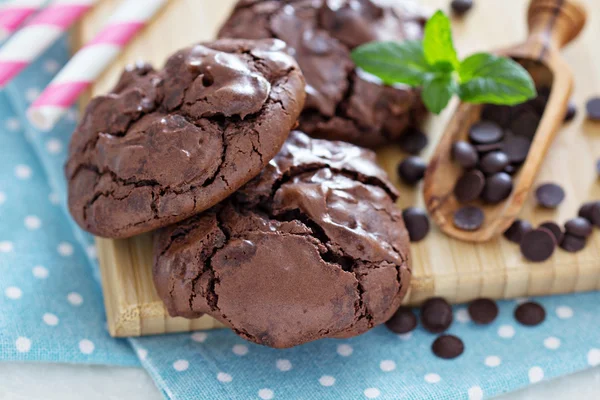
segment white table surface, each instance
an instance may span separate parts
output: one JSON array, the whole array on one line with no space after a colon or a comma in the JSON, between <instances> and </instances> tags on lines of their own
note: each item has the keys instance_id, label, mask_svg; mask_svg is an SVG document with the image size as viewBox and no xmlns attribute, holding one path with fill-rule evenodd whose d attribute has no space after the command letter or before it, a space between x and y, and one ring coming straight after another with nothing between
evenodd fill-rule
<instances>
[{"instance_id":1,"label":"white table surface","mask_svg":"<svg viewBox=\"0 0 600 400\"><path fill-rule=\"evenodd\" d=\"M146 372L139 368L125 368L115 367L70 365L64 364L0 363L0 400L136 400L156 400L163 399ZM531 386L525 389L500 396L497 400L579 400L600 398L600 366L572 375Z\"/></svg>"}]
</instances>

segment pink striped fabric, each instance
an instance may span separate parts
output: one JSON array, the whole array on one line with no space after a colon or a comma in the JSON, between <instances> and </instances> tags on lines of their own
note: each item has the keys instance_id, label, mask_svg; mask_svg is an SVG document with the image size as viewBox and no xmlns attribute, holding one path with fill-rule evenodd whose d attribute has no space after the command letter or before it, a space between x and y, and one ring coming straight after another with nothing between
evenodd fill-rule
<instances>
[{"instance_id":1,"label":"pink striped fabric","mask_svg":"<svg viewBox=\"0 0 600 400\"><path fill-rule=\"evenodd\" d=\"M33 17L27 24L27 26L38 25L50 25L66 29L91 8L89 5L74 5L58 4L47 8L42 12Z\"/></svg>"},{"instance_id":2,"label":"pink striped fabric","mask_svg":"<svg viewBox=\"0 0 600 400\"><path fill-rule=\"evenodd\" d=\"M87 42L86 47L101 44L112 44L120 47L125 46L145 24L144 22L124 22L122 23L116 23L106 27L95 37L88 43Z\"/></svg>"},{"instance_id":3,"label":"pink striped fabric","mask_svg":"<svg viewBox=\"0 0 600 400\"><path fill-rule=\"evenodd\" d=\"M16 30L16 28L22 24L26 18L30 16L37 8L25 7L21 8L15 8L0 10L0 29L4 29L5 31L10 33Z\"/></svg>"},{"instance_id":4,"label":"pink striped fabric","mask_svg":"<svg viewBox=\"0 0 600 400\"><path fill-rule=\"evenodd\" d=\"M76 101L78 97L92 82L87 81L74 81L72 82L56 83L50 86L37 98L32 106L35 107L49 106L70 107Z\"/></svg>"}]
</instances>

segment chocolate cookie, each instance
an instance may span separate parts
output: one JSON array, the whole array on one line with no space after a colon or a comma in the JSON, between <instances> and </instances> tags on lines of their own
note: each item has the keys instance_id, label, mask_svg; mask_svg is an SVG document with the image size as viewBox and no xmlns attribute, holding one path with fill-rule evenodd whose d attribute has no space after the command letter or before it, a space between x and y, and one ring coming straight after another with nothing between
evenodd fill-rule
<instances>
[{"instance_id":1,"label":"chocolate cookie","mask_svg":"<svg viewBox=\"0 0 600 400\"><path fill-rule=\"evenodd\" d=\"M155 235L153 274L156 288L171 315L193 318L206 313L228 325L239 335L253 342L279 348L289 347L321 338L355 336L389 319L399 307L410 282L409 240L400 211L393 205L398 195L384 172L376 165L374 153L347 143L318 140L296 131L292 133L280 152L258 176L221 204L178 224L161 229Z\"/></svg>"},{"instance_id":2,"label":"chocolate cookie","mask_svg":"<svg viewBox=\"0 0 600 400\"><path fill-rule=\"evenodd\" d=\"M183 220L218 203L257 175L281 147L295 123L304 103L304 80L296 62L285 51L285 44L278 40L249 41L228 39L193 46L179 51L169 58L162 70L156 71L146 64L128 67L111 93L93 98L71 140L69 159L66 168L69 190L69 208L74 218L83 229L102 237L121 238L131 236Z\"/></svg>"},{"instance_id":3,"label":"chocolate cookie","mask_svg":"<svg viewBox=\"0 0 600 400\"><path fill-rule=\"evenodd\" d=\"M407 1L395 1L395 8L380 6L370 0L240 0L219 33L219 37L264 38L276 38L286 41L304 73L307 83L307 102L300 120L300 129L315 137L347 141L364 146L373 147L397 140L408 126L417 124L426 114L417 90L404 87L383 86L374 76L356 70L350 56L351 50L362 44L376 40L417 40L422 38L425 17L419 8Z\"/></svg>"}]
</instances>

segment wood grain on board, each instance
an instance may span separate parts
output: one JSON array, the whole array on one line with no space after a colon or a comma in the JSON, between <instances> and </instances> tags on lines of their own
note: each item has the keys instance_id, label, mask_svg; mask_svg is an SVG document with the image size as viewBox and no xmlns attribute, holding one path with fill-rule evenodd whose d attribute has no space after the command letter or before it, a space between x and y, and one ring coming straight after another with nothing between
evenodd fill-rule
<instances>
[{"instance_id":1,"label":"wood grain on board","mask_svg":"<svg viewBox=\"0 0 600 400\"><path fill-rule=\"evenodd\" d=\"M443 296L453 302L463 302L479 296L501 298L574 292L600 289L600 233L595 232L584 251L572 255L559 249L548 262L536 264L525 262L516 245L501 238L482 244L473 244L450 239L434 227L425 241L412 245L413 278L407 304L416 304L431 296ZM562 53L575 74L574 98L579 111L575 120L562 128L551 147L535 184L550 181L562 184L567 194L565 202L555 211L537 209L530 195L520 216L536 224L549 220L561 223L577 214L577 209L584 200L600 199L600 186L595 170L595 163L600 154L600 125L585 120L584 103L589 97L600 94L600 52L596 51L600 34L600 3L595 0L584 0L590 21L580 36ZM209 317L193 320L169 317L155 292L151 277L151 242L149 234L126 240L97 239L110 332L116 336L132 336L210 328L221 326ZM106 92L113 86L125 64L142 58L160 66L169 54L181 47L212 38L218 27L230 11L235 0L171 0L169 4L131 44L108 71L97 80L90 93L97 94ZM478 1L472 11L463 18L454 20L455 44L462 56L481 50L489 50L521 42L526 37L526 18L527 0ZM395 169L397 164L405 155L397 148L392 146L378 151L379 160L403 193L397 206L424 205L420 188L408 188L397 180ZM98 29L119 1L105 0L75 30L75 44L86 43ZM442 115L431 119L425 126L431 141L424 154L425 158L429 156L452 111L447 109ZM423 5L448 11L449 0L422 0Z\"/></svg>"}]
</instances>

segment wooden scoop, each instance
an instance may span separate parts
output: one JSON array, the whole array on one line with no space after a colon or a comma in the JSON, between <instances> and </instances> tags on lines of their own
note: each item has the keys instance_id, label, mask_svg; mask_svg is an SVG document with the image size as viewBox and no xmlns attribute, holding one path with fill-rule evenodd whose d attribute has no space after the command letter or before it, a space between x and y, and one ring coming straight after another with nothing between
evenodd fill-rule
<instances>
[{"instance_id":1,"label":"wooden scoop","mask_svg":"<svg viewBox=\"0 0 600 400\"><path fill-rule=\"evenodd\" d=\"M521 210L544 158L558 130L562 126L573 85L573 78L571 70L559 54L559 50L577 36L583 28L586 18L585 9L575 0L531 0L528 12L529 33L525 43L496 52L499 54L521 60L531 74L537 86L550 86L551 90L548 102L525 161L518 173L513 176L514 187L510 197L498 204L491 205L481 202L476 205L482 208L485 218L482 226L477 231L466 231L456 228L453 223L453 214L461 205L453 195L454 184L464 172L463 168L452 159L451 150L453 143L459 140L467 140L469 128L480 119L482 105L461 103L458 107L438 145L425 174L424 187L424 197L427 208L431 216L443 232L458 239L474 242L485 242L504 232L512 223Z\"/></svg>"}]
</instances>

